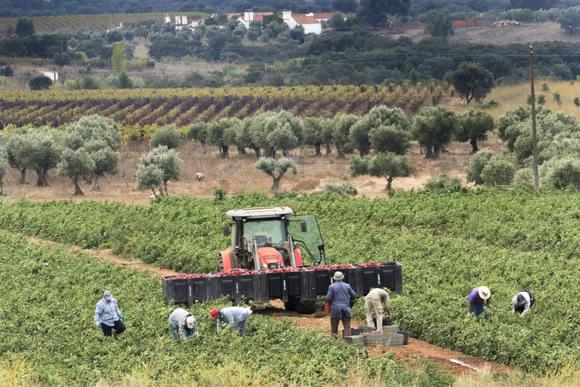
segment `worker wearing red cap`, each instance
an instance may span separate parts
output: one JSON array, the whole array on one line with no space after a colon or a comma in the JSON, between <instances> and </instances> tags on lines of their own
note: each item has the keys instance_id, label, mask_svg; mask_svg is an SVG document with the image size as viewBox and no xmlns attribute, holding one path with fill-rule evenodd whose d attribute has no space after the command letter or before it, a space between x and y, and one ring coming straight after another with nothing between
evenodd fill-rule
<instances>
[{"instance_id":1,"label":"worker wearing red cap","mask_svg":"<svg viewBox=\"0 0 580 387\"><path fill-rule=\"evenodd\" d=\"M221 332L221 329L228 328L237 330L241 335L245 335L246 327L246 321L252 313L251 309L248 307L233 307L226 307L221 309L213 308L211 309L210 314L212 320L216 321L217 332Z\"/></svg>"}]
</instances>

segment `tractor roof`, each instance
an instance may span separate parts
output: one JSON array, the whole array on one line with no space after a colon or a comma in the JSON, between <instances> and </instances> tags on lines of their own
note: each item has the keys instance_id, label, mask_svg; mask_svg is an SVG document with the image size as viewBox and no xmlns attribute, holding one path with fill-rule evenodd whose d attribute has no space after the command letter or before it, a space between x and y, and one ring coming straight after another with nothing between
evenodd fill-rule
<instances>
[{"instance_id":1,"label":"tractor roof","mask_svg":"<svg viewBox=\"0 0 580 387\"><path fill-rule=\"evenodd\" d=\"M275 207L271 208L249 208L234 210L230 210L226 212L226 216L232 219L239 219L243 218L250 219L263 219L280 218L286 216L293 215L293 210L288 207Z\"/></svg>"}]
</instances>

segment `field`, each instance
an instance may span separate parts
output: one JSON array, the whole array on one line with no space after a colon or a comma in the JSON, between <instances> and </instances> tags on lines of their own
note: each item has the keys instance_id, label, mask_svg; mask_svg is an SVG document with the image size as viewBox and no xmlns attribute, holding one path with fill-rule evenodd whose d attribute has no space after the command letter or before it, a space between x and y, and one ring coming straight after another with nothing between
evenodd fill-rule
<instances>
[{"instance_id":1,"label":"field","mask_svg":"<svg viewBox=\"0 0 580 387\"><path fill-rule=\"evenodd\" d=\"M151 20L155 20L160 22L164 22L165 13L136 13L132 14L108 14L86 15L48 16L42 16L30 17L33 21L36 32L46 33L47 32L53 32L61 30L77 30L82 28L97 31L104 31L119 26L120 23L127 23ZM4 32L11 28L15 28L18 17L5 17L0 19L0 32ZM188 15L199 19L206 15L199 13L183 12L177 13L169 12L170 16L181 15Z\"/></svg>"},{"instance_id":2,"label":"field","mask_svg":"<svg viewBox=\"0 0 580 387\"><path fill-rule=\"evenodd\" d=\"M275 205L288 205L301 213L314 213L318 215L328 251L333 262L361 262L371 260L400 260L404 269L404 296L394 298L394 318L413 335L436 344L540 374L574 366L578 360L580 331L578 310L572 308L578 289L580 238L580 197L575 193L544 193L537 195L529 192L492 190L458 194L399 193L388 201L349 198L331 195L307 196L288 195L271 199L261 194L248 194L217 201L210 199L171 199L146 207L89 202L6 203L0 207L0 226L11 231L90 248L110 248L126 256L188 272L214 270L216 251L227 245L227 240L221 234L222 214L228 208ZM490 286L494 295L490 314L476 321L465 316L464 298L471 288L483 284ZM529 289L536 294L537 305L530 316L522 318L512 315L508 306L513 294L521 288Z\"/></svg>"},{"instance_id":3,"label":"field","mask_svg":"<svg viewBox=\"0 0 580 387\"><path fill-rule=\"evenodd\" d=\"M347 112L362 115L376 105L398 106L410 111L416 111L422 106L440 102L444 95L444 90L438 86L404 89L400 87L373 86L298 86L296 87L247 87L223 89L173 89L115 90L114 94L107 90L33 93L27 92L0 92L0 122L21 126L30 124L39 126L48 125L56 127L76 120L82 116L97 113L114 119L122 125L133 126L174 124L181 127L199 121L206 121L218 119L222 117L246 117L259 112L284 109L301 116L333 116L338 112Z\"/></svg>"},{"instance_id":4,"label":"field","mask_svg":"<svg viewBox=\"0 0 580 387\"><path fill-rule=\"evenodd\" d=\"M61 249L33 245L20 238L0 231L0 288L3 294L0 304L3 328L0 332L0 385L132 385L136 386L153 385L259 386L264 385L329 385L348 380L354 385L379 384L415 385L434 380L440 385L448 385L452 380L450 376L441 374L430 367L419 364L419 370L409 371L388 357L369 357L366 351L327 337L320 337L294 329L287 323L273 321L265 317L252 316L248 338L244 338L227 331L217 336L208 315L209 305L196 305L192 311L199 318L203 335L184 344L172 343L167 332L167 316L173 307L163 304L160 282L138 273L95 261L87 256L70 256ZM100 298L103 287L113 289L126 316L127 332L117 340L104 340L95 329L92 317L95 302Z\"/></svg>"}]
</instances>

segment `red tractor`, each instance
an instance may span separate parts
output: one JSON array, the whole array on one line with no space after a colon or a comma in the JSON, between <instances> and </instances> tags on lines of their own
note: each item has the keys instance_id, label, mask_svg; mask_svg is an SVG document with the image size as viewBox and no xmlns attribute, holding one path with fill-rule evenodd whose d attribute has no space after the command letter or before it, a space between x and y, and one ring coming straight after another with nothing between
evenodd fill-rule
<instances>
[{"instance_id":1,"label":"red tractor","mask_svg":"<svg viewBox=\"0 0 580 387\"><path fill-rule=\"evenodd\" d=\"M218 272L228 273L240 269L253 270L257 272L288 267L295 268L304 266L306 259L310 265L324 265L325 255L324 245L315 215L294 215L293 209L286 207L276 207L274 208L252 208L226 211L226 215L232 222L224 227L224 236L231 236L232 246L221 252L218 261ZM290 310L299 309L314 309L314 300L289 299L285 304L286 308Z\"/></svg>"}]
</instances>

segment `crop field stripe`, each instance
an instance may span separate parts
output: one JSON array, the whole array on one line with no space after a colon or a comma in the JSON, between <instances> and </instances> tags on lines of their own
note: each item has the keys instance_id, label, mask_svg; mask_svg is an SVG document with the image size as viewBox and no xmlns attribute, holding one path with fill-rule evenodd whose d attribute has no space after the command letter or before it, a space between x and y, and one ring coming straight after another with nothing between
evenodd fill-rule
<instances>
[{"instance_id":1,"label":"crop field stripe","mask_svg":"<svg viewBox=\"0 0 580 387\"><path fill-rule=\"evenodd\" d=\"M400 260L403 265L405 296L393 299L395 318L416 337L472 355L538 372L549 372L579 358L580 342L579 310L573 308L578 290L577 274L580 270L577 245L580 239L576 193L547 193L535 196L528 192L482 191L473 194L455 195L398 194L389 201L356 199L327 195L308 197L269 198L262 195L243 195L216 202L206 199L169 199L148 207L126 206L115 204L53 202L38 204L23 202L0 206L0 227L87 247L114 248L118 253L187 272L205 272L214 270L216 252L227 246L228 240L221 234L222 214L229 208L276 205L288 205L300 213L318 214L329 255L339 262L357 262L373 260ZM471 288L483 284L490 286L494 294L489 315L477 320L466 319L465 296ZM522 319L510 312L509 303L513 294L521 289L530 289L539 301L531 314ZM363 316L362 305L357 303L358 318ZM514 235L530 236L518 239Z\"/></svg>"},{"instance_id":2,"label":"crop field stripe","mask_svg":"<svg viewBox=\"0 0 580 387\"><path fill-rule=\"evenodd\" d=\"M255 378L273 383L308 384L327 384L340 382L356 364L363 376L376 377L389 384L415 384L434 374L407 372L404 367L387 358L368 358L366 351L330 338L320 337L296 330L285 323L274 323L271 319L253 315L250 325L251 334L246 339L229 332L217 336L207 313L209 306L199 305L193 307L193 313L200 319L203 335L184 344L171 343L167 330L167 317L172 307L163 304L161 287L158 281L133 271L128 271L83 255L71 257L62 248L32 245L21 238L0 231L0 289L3 295L0 299L3 328L0 332L0 360L23 358L36 372L37 382L42 385L94 384L100 381L117 382L125 375L144 367L150 370L152 379L160 383L170 384L185 380L195 384L209 371L221 368L236 371L245 370L246 383ZM127 331L117 340L105 340L98 333L93 324L94 306L105 287L112 290L126 316ZM439 376L449 384L449 377Z\"/></svg>"}]
</instances>

